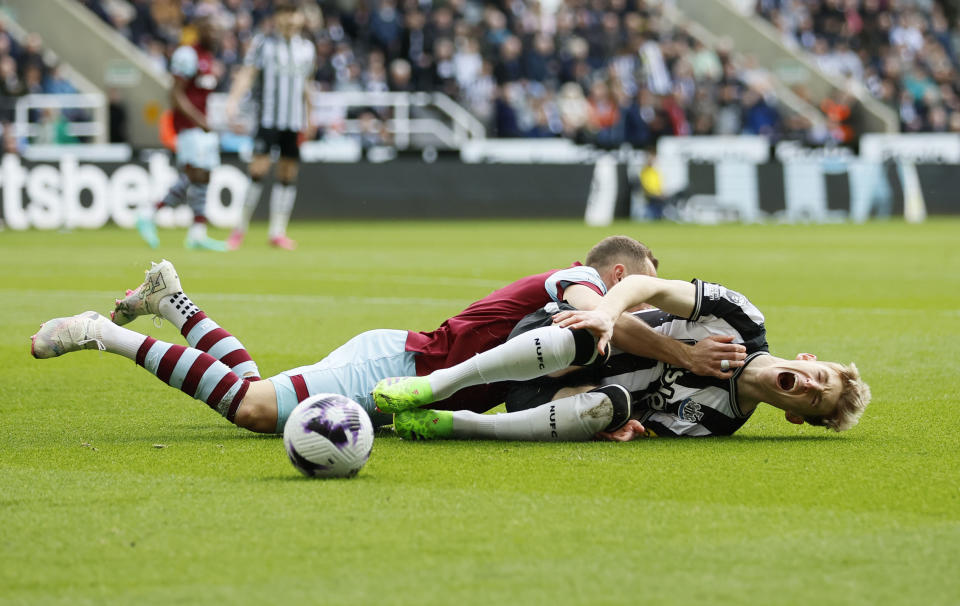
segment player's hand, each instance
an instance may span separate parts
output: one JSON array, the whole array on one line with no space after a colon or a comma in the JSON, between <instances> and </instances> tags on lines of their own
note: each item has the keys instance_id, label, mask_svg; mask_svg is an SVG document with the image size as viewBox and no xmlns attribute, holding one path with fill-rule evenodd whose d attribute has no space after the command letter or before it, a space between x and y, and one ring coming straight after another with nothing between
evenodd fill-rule
<instances>
[{"instance_id":1,"label":"player's hand","mask_svg":"<svg viewBox=\"0 0 960 606\"><path fill-rule=\"evenodd\" d=\"M598 310L575 310L571 311L563 311L553 316L553 322L562 328L579 329L584 328L590 331L597 339L597 348L601 355L605 354L607 345L611 340L616 319Z\"/></svg>"},{"instance_id":2,"label":"player's hand","mask_svg":"<svg viewBox=\"0 0 960 606\"><path fill-rule=\"evenodd\" d=\"M688 369L698 375L727 379L732 377L736 369L743 366L746 355L746 348L741 344L731 343L734 337L730 335L719 335L707 337L698 342L687 350L688 356ZM725 360L728 364L727 369L721 364Z\"/></svg>"},{"instance_id":3,"label":"player's hand","mask_svg":"<svg viewBox=\"0 0 960 606\"><path fill-rule=\"evenodd\" d=\"M244 122L239 118L237 104L228 102L225 108L225 112L226 122L230 131L235 134L242 135L248 134Z\"/></svg>"},{"instance_id":4,"label":"player's hand","mask_svg":"<svg viewBox=\"0 0 960 606\"><path fill-rule=\"evenodd\" d=\"M642 424L636 419L630 419L624 426L612 432L599 432L595 435L600 439L611 441L624 442L631 441L635 439L647 436L646 430Z\"/></svg>"}]
</instances>

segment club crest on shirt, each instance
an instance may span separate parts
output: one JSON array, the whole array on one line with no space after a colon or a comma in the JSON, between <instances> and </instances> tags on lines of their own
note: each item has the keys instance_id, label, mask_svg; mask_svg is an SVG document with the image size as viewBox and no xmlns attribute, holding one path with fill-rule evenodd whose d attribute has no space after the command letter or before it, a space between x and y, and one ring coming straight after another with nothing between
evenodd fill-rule
<instances>
[{"instance_id":1,"label":"club crest on shirt","mask_svg":"<svg viewBox=\"0 0 960 606\"><path fill-rule=\"evenodd\" d=\"M744 307L747 301L745 296L737 292L727 289L727 299L739 307Z\"/></svg>"},{"instance_id":2,"label":"club crest on shirt","mask_svg":"<svg viewBox=\"0 0 960 606\"><path fill-rule=\"evenodd\" d=\"M685 398L680 404L678 408L677 415L680 419L693 423L699 423L703 416L702 405L691 398Z\"/></svg>"}]
</instances>

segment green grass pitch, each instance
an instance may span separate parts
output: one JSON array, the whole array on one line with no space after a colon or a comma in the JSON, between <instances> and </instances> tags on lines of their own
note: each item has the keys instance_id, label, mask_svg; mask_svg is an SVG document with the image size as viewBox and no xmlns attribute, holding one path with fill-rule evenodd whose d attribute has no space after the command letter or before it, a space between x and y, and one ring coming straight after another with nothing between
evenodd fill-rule
<instances>
[{"instance_id":1,"label":"green grass pitch","mask_svg":"<svg viewBox=\"0 0 960 606\"><path fill-rule=\"evenodd\" d=\"M261 225L241 251L224 256L182 250L183 231L162 231L163 246L155 253L141 245L134 232L110 229L88 233L0 231L0 604L694 604L960 604L960 221L936 220L916 226L895 222L862 225L706 227L623 223L601 231L574 222L296 223L290 232L302 245L294 254L268 249ZM353 335L369 328L429 329L508 280L580 260L595 240L622 232L647 242L662 261L661 276L675 278L703 277L742 291L765 312L772 351L786 357L809 350L824 359L858 363L875 397L858 428L840 435L789 424L766 406L733 438L683 441L651 440L626 444L410 443L379 433L369 464L354 480L305 480L288 464L279 439L246 433L121 357L89 351L41 362L30 358L28 338L43 320L89 309L108 312L114 296L138 283L151 258L173 260L192 299L245 343L265 375L315 361ZM141 318L131 328L179 343L176 331Z\"/></svg>"}]
</instances>

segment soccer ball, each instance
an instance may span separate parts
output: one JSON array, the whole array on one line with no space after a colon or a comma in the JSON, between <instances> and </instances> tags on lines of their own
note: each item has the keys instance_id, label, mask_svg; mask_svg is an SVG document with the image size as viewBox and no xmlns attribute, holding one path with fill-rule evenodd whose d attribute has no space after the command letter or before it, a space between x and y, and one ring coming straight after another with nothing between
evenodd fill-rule
<instances>
[{"instance_id":1,"label":"soccer ball","mask_svg":"<svg viewBox=\"0 0 960 606\"><path fill-rule=\"evenodd\" d=\"M284 427L283 439L286 451L294 467L308 477L354 477L364 465L369 457L373 441L373 429L371 420L362 407L350 398L337 394L317 394L303 401L293 410Z\"/></svg>"}]
</instances>

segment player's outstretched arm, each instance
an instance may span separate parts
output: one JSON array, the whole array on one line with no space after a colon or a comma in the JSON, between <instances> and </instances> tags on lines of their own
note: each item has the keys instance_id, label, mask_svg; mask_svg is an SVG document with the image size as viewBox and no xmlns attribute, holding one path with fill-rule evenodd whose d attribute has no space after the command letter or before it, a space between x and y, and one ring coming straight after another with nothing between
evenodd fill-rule
<instances>
[{"instance_id":1,"label":"player's outstretched arm","mask_svg":"<svg viewBox=\"0 0 960 606\"><path fill-rule=\"evenodd\" d=\"M226 105L226 115L228 122L233 123L235 120L240 102L251 88L258 71L256 67L252 65L244 65L237 71L230 89Z\"/></svg>"},{"instance_id":2,"label":"player's outstretched arm","mask_svg":"<svg viewBox=\"0 0 960 606\"><path fill-rule=\"evenodd\" d=\"M598 346L602 351L612 338L615 325L622 314L628 309L647 303L651 304L667 312L683 317L688 317L693 312L697 288L691 283L680 281L668 280L642 275L630 275L618 283L604 296L599 304L592 310L565 311L554 316L555 321L562 327L574 329L585 328L593 332L598 339Z\"/></svg>"},{"instance_id":3,"label":"player's outstretched arm","mask_svg":"<svg viewBox=\"0 0 960 606\"><path fill-rule=\"evenodd\" d=\"M746 357L745 348L739 344L732 343L732 338L724 336L710 337L690 346L656 332L643 321L628 313L621 313L612 327L612 335L608 340L621 350L639 356L657 359L675 366L686 368L698 375L729 379ZM588 289L577 285L570 286L565 293L566 300L580 310L595 310L612 295L626 299L619 304L629 309L638 305L628 302L650 296L650 302L669 312L686 317L692 312L697 289L690 283L636 275L630 276L613 287L605 298ZM593 328L583 325L598 336L610 328L603 315L582 314L575 317L584 319L592 317ZM561 323L577 312L564 312L554 317ZM602 351L608 341L598 342L598 348ZM729 362L728 370L724 370L721 361Z\"/></svg>"}]
</instances>

